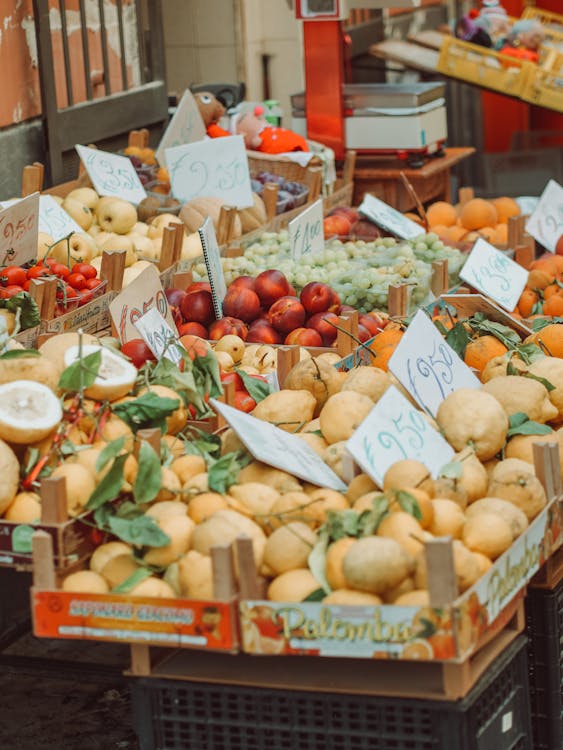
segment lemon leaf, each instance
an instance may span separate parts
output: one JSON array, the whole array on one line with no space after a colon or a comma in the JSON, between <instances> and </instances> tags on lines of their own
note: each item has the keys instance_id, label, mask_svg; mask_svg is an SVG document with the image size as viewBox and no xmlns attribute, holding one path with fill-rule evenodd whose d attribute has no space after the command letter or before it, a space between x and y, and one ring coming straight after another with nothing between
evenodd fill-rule
<instances>
[{"instance_id":1,"label":"lemon leaf","mask_svg":"<svg viewBox=\"0 0 563 750\"><path fill-rule=\"evenodd\" d=\"M120 584L112 589L112 593L128 593L140 583L152 575L152 571L147 568L141 567Z\"/></svg>"},{"instance_id":2,"label":"lemon leaf","mask_svg":"<svg viewBox=\"0 0 563 750\"><path fill-rule=\"evenodd\" d=\"M240 377L246 390L250 396L257 404L265 398L271 393L271 389L269 383L250 375L242 370L235 368L235 371Z\"/></svg>"},{"instance_id":3,"label":"lemon leaf","mask_svg":"<svg viewBox=\"0 0 563 750\"><path fill-rule=\"evenodd\" d=\"M125 519L112 516L108 519L109 526L113 534L123 541L140 547L145 546L158 548L163 547L170 543L170 537L162 531L153 518L146 515L141 515L133 519Z\"/></svg>"},{"instance_id":4,"label":"lemon leaf","mask_svg":"<svg viewBox=\"0 0 563 750\"><path fill-rule=\"evenodd\" d=\"M160 463L160 457L150 445L145 441L141 441L138 456L138 469L133 490L133 496L136 503L140 504L144 504L155 499L161 489L162 477L162 471Z\"/></svg>"},{"instance_id":5,"label":"lemon leaf","mask_svg":"<svg viewBox=\"0 0 563 750\"><path fill-rule=\"evenodd\" d=\"M441 468L438 476L451 479L459 479L462 477L463 469L461 462L457 461L451 461L445 465Z\"/></svg>"},{"instance_id":6,"label":"lemon leaf","mask_svg":"<svg viewBox=\"0 0 563 750\"><path fill-rule=\"evenodd\" d=\"M40 352L32 349L13 349L15 350L10 350L0 355L0 360L8 360L22 358L37 357L41 356Z\"/></svg>"},{"instance_id":7,"label":"lemon leaf","mask_svg":"<svg viewBox=\"0 0 563 750\"><path fill-rule=\"evenodd\" d=\"M123 449L125 444L125 435L110 442L103 448L98 457L95 464L96 472L101 472L110 461L119 455Z\"/></svg>"},{"instance_id":8,"label":"lemon leaf","mask_svg":"<svg viewBox=\"0 0 563 750\"><path fill-rule=\"evenodd\" d=\"M225 494L230 486L237 483L237 478L240 471L250 460L250 457L243 454L239 451L227 454L214 462L212 466L208 469L208 481L210 490L223 494Z\"/></svg>"},{"instance_id":9,"label":"lemon leaf","mask_svg":"<svg viewBox=\"0 0 563 750\"><path fill-rule=\"evenodd\" d=\"M464 359L466 349L471 340L471 338L465 326L462 322L457 322L447 333L445 337L446 342L451 346L461 359Z\"/></svg>"},{"instance_id":10,"label":"lemon leaf","mask_svg":"<svg viewBox=\"0 0 563 750\"><path fill-rule=\"evenodd\" d=\"M107 502L115 500L120 494L123 482L123 469L127 456L123 455L116 458L111 468L97 486L88 501L86 508L89 510L95 510Z\"/></svg>"},{"instance_id":11,"label":"lemon leaf","mask_svg":"<svg viewBox=\"0 0 563 750\"><path fill-rule=\"evenodd\" d=\"M79 392L82 388L86 388L92 385L98 376L102 360L102 354L100 349L79 359L74 362L63 371L59 380L59 389L64 391Z\"/></svg>"},{"instance_id":12,"label":"lemon leaf","mask_svg":"<svg viewBox=\"0 0 563 750\"><path fill-rule=\"evenodd\" d=\"M182 405L180 399L174 399L166 397L161 397L150 391L133 400L117 404L111 408L113 412L129 425L134 432L140 429L153 428L159 428L164 434L166 431L166 418Z\"/></svg>"},{"instance_id":13,"label":"lemon leaf","mask_svg":"<svg viewBox=\"0 0 563 750\"><path fill-rule=\"evenodd\" d=\"M413 516L416 520L420 521L422 518L422 513L418 502L413 495L403 490L399 490L396 494L398 502L402 510Z\"/></svg>"},{"instance_id":14,"label":"lemon leaf","mask_svg":"<svg viewBox=\"0 0 563 750\"><path fill-rule=\"evenodd\" d=\"M323 588L319 588L311 593L311 594L301 601L306 602L318 602L322 601L325 597L326 593Z\"/></svg>"}]
</instances>

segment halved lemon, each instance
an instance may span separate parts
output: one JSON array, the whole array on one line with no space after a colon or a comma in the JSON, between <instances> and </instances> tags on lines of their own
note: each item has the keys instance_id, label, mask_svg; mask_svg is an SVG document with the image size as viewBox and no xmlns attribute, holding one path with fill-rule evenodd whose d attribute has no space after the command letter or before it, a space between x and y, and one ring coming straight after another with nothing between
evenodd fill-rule
<instances>
[{"instance_id":1,"label":"halved lemon","mask_svg":"<svg viewBox=\"0 0 563 750\"><path fill-rule=\"evenodd\" d=\"M101 365L94 383L85 389L84 394L90 398L100 401L104 400L113 401L123 397L130 391L135 383L137 375L137 369L123 357L106 347L88 344L82 347L82 358L101 350ZM68 367L79 359L79 346L71 346L66 351L64 355L65 366Z\"/></svg>"},{"instance_id":2,"label":"halved lemon","mask_svg":"<svg viewBox=\"0 0 563 750\"><path fill-rule=\"evenodd\" d=\"M27 380L18 380L0 385L0 438L10 443L21 444L27 444L37 442L48 436L59 424L63 416L60 402L50 388L43 384Z\"/></svg>"}]
</instances>

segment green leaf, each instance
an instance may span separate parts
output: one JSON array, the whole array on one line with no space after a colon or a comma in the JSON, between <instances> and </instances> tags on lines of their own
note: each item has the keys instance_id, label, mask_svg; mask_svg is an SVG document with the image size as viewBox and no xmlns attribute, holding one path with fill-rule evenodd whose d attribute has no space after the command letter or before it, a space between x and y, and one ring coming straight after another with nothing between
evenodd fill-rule
<instances>
[{"instance_id":1,"label":"green leaf","mask_svg":"<svg viewBox=\"0 0 563 750\"><path fill-rule=\"evenodd\" d=\"M332 589L326 578L326 556L328 544L328 539L326 538L320 540L314 547L309 554L308 559L308 566L311 572L326 594L330 593Z\"/></svg>"},{"instance_id":2,"label":"green leaf","mask_svg":"<svg viewBox=\"0 0 563 750\"><path fill-rule=\"evenodd\" d=\"M119 495L121 491L123 483L123 470L127 455L121 455L116 458L111 468L97 486L88 501L86 508L89 510L95 510L105 503L115 500Z\"/></svg>"},{"instance_id":3,"label":"green leaf","mask_svg":"<svg viewBox=\"0 0 563 750\"><path fill-rule=\"evenodd\" d=\"M544 435L553 433L553 429L547 425L538 423L531 420L528 420L520 424L510 428L507 434L509 438L515 435Z\"/></svg>"},{"instance_id":4,"label":"green leaf","mask_svg":"<svg viewBox=\"0 0 563 750\"><path fill-rule=\"evenodd\" d=\"M92 385L98 376L102 360L102 355L101 350L98 350L74 362L62 372L59 382L59 388L64 391L79 392L82 388L86 388Z\"/></svg>"},{"instance_id":5,"label":"green leaf","mask_svg":"<svg viewBox=\"0 0 563 750\"><path fill-rule=\"evenodd\" d=\"M14 313L20 309L20 324L23 329L31 328L39 325L41 321L40 311L35 301L28 292L21 292L9 299L0 301L0 307L8 310Z\"/></svg>"},{"instance_id":6,"label":"green leaf","mask_svg":"<svg viewBox=\"0 0 563 750\"><path fill-rule=\"evenodd\" d=\"M546 318L542 319L540 318L532 321L532 330L535 332L542 330L545 327L554 323L563 323L563 317L555 317L553 318Z\"/></svg>"},{"instance_id":7,"label":"green leaf","mask_svg":"<svg viewBox=\"0 0 563 750\"><path fill-rule=\"evenodd\" d=\"M509 425L510 429L517 427L529 421L529 418L527 414L522 412L516 412L509 416Z\"/></svg>"},{"instance_id":8,"label":"green leaf","mask_svg":"<svg viewBox=\"0 0 563 750\"><path fill-rule=\"evenodd\" d=\"M125 442L125 436L116 439L107 444L102 450L97 458L95 466L96 472L101 472L110 461L118 456L124 448Z\"/></svg>"},{"instance_id":9,"label":"green leaf","mask_svg":"<svg viewBox=\"0 0 563 750\"><path fill-rule=\"evenodd\" d=\"M221 458L221 453L222 445L220 436L207 433L195 427L190 427L185 436L185 452L191 454L200 455L206 458Z\"/></svg>"},{"instance_id":10,"label":"green leaf","mask_svg":"<svg viewBox=\"0 0 563 750\"><path fill-rule=\"evenodd\" d=\"M471 338L463 322L458 322L453 326L451 330L447 332L445 339L447 343L451 346L461 359L463 359L465 355L466 346L470 343Z\"/></svg>"},{"instance_id":11,"label":"green leaf","mask_svg":"<svg viewBox=\"0 0 563 750\"><path fill-rule=\"evenodd\" d=\"M531 311L531 315L542 314L543 310L543 302L538 300L533 306Z\"/></svg>"},{"instance_id":12,"label":"green leaf","mask_svg":"<svg viewBox=\"0 0 563 750\"><path fill-rule=\"evenodd\" d=\"M250 375L242 370L235 368L235 372L241 377L244 386L248 393L255 402L258 403L271 394L271 389L269 383Z\"/></svg>"},{"instance_id":13,"label":"green leaf","mask_svg":"<svg viewBox=\"0 0 563 750\"><path fill-rule=\"evenodd\" d=\"M93 516L94 521L100 530L107 530L108 522L110 516L112 512L111 506L103 504L94 511Z\"/></svg>"},{"instance_id":14,"label":"green leaf","mask_svg":"<svg viewBox=\"0 0 563 750\"><path fill-rule=\"evenodd\" d=\"M170 537L161 530L154 519L146 515L140 515L133 519L127 519L110 516L109 521L109 526L113 534L122 540L136 546L163 547L170 543Z\"/></svg>"},{"instance_id":15,"label":"green leaf","mask_svg":"<svg viewBox=\"0 0 563 750\"><path fill-rule=\"evenodd\" d=\"M23 477L27 477L37 462L40 456L39 450L34 447L28 447L26 452L27 456L27 461L25 466L23 470Z\"/></svg>"},{"instance_id":16,"label":"green leaf","mask_svg":"<svg viewBox=\"0 0 563 750\"><path fill-rule=\"evenodd\" d=\"M311 431L311 434L316 435L320 437L324 437L322 432L319 428L318 430L315 430Z\"/></svg>"},{"instance_id":17,"label":"green leaf","mask_svg":"<svg viewBox=\"0 0 563 750\"><path fill-rule=\"evenodd\" d=\"M180 400L160 396L153 392L149 391L133 400L117 404L111 408L113 412L129 425L133 431L149 428L159 428L162 433L166 433L166 418L182 405Z\"/></svg>"},{"instance_id":18,"label":"green leaf","mask_svg":"<svg viewBox=\"0 0 563 750\"><path fill-rule=\"evenodd\" d=\"M453 479L459 479L462 477L463 469L461 462L457 461L451 461L445 465L441 468L439 473L439 477L443 477Z\"/></svg>"},{"instance_id":19,"label":"green leaf","mask_svg":"<svg viewBox=\"0 0 563 750\"><path fill-rule=\"evenodd\" d=\"M32 349L13 349L15 350L10 350L1 355L0 356L0 360L9 360L21 358L37 357L41 356L40 352Z\"/></svg>"},{"instance_id":20,"label":"green leaf","mask_svg":"<svg viewBox=\"0 0 563 750\"><path fill-rule=\"evenodd\" d=\"M205 416L209 414L209 410L204 401L196 383L192 369L186 369L182 373L175 364L166 358L162 358L150 371L149 379L151 383L159 384L169 387L181 396L187 404L192 404L196 410L198 416ZM191 367L191 365L186 364L186 367Z\"/></svg>"},{"instance_id":21,"label":"green leaf","mask_svg":"<svg viewBox=\"0 0 563 750\"><path fill-rule=\"evenodd\" d=\"M546 388L548 392L555 390L555 386L551 382L545 378L536 375L530 372L522 373L522 376L531 379L535 380L539 382Z\"/></svg>"},{"instance_id":22,"label":"green leaf","mask_svg":"<svg viewBox=\"0 0 563 750\"><path fill-rule=\"evenodd\" d=\"M160 457L146 441L142 441L139 449L138 458L138 469L133 491L134 498L137 503L142 504L152 501L158 494L161 488L162 478L162 471L160 463Z\"/></svg>"},{"instance_id":23,"label":"green leaf","mask_svg":"<svg viewBox=\"0 0 563 750\"><path fill-rule=\"evenodd\" d=\"M130 519L138 517L142 513L138 504L129 500L125 500L120 503L118 507L115 511L115 515L120 518L125 518Z\"/></svg>"},{"instance_id":24,"label":"green leaf","mask_svg":"<svg viewBox=\"0 0 563 750\"><path fill-rule=\"evenodd\" d=\"M541 349L540 347L533 343L523 344L517 347L517 351L520 356L526 363L530 364L537 360L545 357L545 353Z\"/></svg>"},{"instance_id":25,"label":"green leaf","mask_svg":"<svg viewBox=\"0 0 563 750\"><path fill-rule=\"evenodd\" d=\"M238 451L226 455L218 459L208 470L208 481L210 490L217 492L221 494L225 494L230 486L237 483L237 478L241 469L249 462L250 458Z\"/></svg>"},{"instance_id":26,"label":"green leaf","mask_svg":"<svg viewBox=\"0 0 563 750\"><path fill-rule=\"evenodd\" d=\"M306 602L319 602L323 600L327 595L323 588L319 588L313 592L301 601Z\"/></svg>"},{"instance_id":27,"label":"green leaf","mask_svg":"<svg viewBox=\"0 0 563 750\"><path fill-rule=\"evenodd\" d=\"M129 593L133 588L152 575L152 571L148 568L140 567L124 581L119 585L112 589L112 593L118 594L125 593Z\"/></svg>"},{"instance_id":28,"label":"green leaf","mask_svg":"<svg viewBox=\"0 0 563 750\"><path fill-rule=\"evenodd\" d=\"M479 313L468 321L471 327L481 333L489 333L497 338L509 348L514 348L520 345L521 341L519 334L511 328L502 324L498 323L482 318Z\"/></svg>"},{"instance_id":29,"label":"green leaf","mask_svg":"<svg viewBox=\"0 0 563 750\"><path fill-rule=\"evenodd\" d=\"M448 332L448 330L441 321L437 320L436 320L434 321L433 321L435 326L442 336L446 337Z\"/></svg>"},{"instance_id":30,"label":"green leaf","mask_svg":"<svg viewBox=\"0 0 563 750\"><path fill-rule=\"evenodd\" d=\"M396 493L397 501L402 510L412 515L415 519L420 521L422 518L422 513L418 502L413 495L403 490L398 490Z\"/></svg>"},{"instance_id":31,"label":"green leaf","mask_svg":"<svg viewBox=\"0 0 563 750\"><path fill-rule=\"evenodd\" d=\"M360 516L353 510L346 510L342 511L328 511L325 526L328 540L335 541L348 536L357 537L359 533L359 520Z\"/></svg>"},{"instance_id":32,"label":"green leaf","mask_svg":"<svg viewBox=\"0 0 563 750\"><path fill-rule=\"evenodd\" d=\"M373 499L372 509L364 511L359 515L358 532L358 536L363 537L375 534L382 520L389 513L389 503L386 497L380 496Z\"/></svg>"}]
</instances>

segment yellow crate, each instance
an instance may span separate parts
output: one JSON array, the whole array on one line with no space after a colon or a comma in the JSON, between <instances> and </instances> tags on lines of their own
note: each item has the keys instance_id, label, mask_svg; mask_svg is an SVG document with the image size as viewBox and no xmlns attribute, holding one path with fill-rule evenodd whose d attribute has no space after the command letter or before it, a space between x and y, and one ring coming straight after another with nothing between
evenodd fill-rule
<instances>
[{"instance_id":1,"label":"yellow crate","mask_svg":"<svg viewBox=\"0 0 563 750\"><path fill-rule=\"evenodd\" d=\"M563 51L560 51L555 48L549 48L549 50L540 63L541 68L550 72L563 79Z\"/></svg>"},{"instance_id":2,"label":"yellow crate","mask_svg":"<svg viewBox=\"0 0 563 750\"><path fill-rule=\"evenodd\" d=\"M527 6L524 10L521 17L523 19L530 19L539 20L544 26L548 27L548 32L558 35L563 40L563 15L559 14L540 8L533 6Z\"/></svg>"},{"instance_id":3,"label":"yellow crate","mask_svg":"<svg viewBox=\"0 0 563 750\"><path fill-rule=\"evenodd\" d=\"M520 97L527 84L528 78L536 67L532 63L503 55L484 47L461 41L453 37L446 37L440 51L437 70L447 76L452 77L511 96Z\"/></svg>"},{"instance_id":4,"label":"yellow crate","mask_svg":"<svg viewBox=\"0 0 563 750\"><path fill-rule=\"evenodd\" d=\"M532 104L550 109L558 112L563 113L563 73L537 68L534 65L535 75L530 75L521 96L523 100Z\"/></svg>"}]
</instances>

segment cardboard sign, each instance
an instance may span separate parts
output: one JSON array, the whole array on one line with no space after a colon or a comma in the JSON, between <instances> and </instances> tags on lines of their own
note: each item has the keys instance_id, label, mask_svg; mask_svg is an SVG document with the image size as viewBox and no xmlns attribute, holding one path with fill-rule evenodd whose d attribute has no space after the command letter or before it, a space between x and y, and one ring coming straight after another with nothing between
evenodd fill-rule
<instances>
[{"instance_id":1,"label":"cardboard sign","mask_svg":"<svg viewBox=\"0 0 563 750\"><path fill-rule=\"evenodd\" d=\"M296 436L273 425L220 402L215 399L210 399L211 406L224 417L256 460L292 474L310 483L342 492L346 490L346 485L321 459L316 452Z\"/></svg>"},{"instance_id":2,"label":"cardboard sign","mask_svg":"<svg viewBox=\"0 0 563 750\"><path fill-rule=\"evenodd\" d=\"M538 204L526 223L525 229L530 234L550 252L555 252L556 246L559 239L563 234L563 187L554 180L550 180L543 192Z\"/></svg>"},{"instance_id":3,"label":"cardboard sign","mask_svg":"<svg viewBox=\"0 0 563 750\"><path fill-rule=\"evenodd\" d=\"M175 198L185 202L197 197L214 197L222 199L225 204L242 208L252 207L253 202L247 156L243 137L237 135L206 140L191 144L166 149L166 160L170 176L172 193Z\"/></svg>"},{"instance_id":4,"label":"cardboard sign","mask_svg":"<svg viewBox=\"0 0 563 750\"><path fill-rule=\"evenodd\" d=\"M21 265L37 258L38 235L39 193L36 192L29 196L12 204L0 212L0 265Z\"/></svg>"},{"instance_id":5,"label":"cardboard sign","mask_svg":"<svg viewBox=\"0 0 563 750\"><path fill-rule=\"evenodd\" d=\"M294 219L289 222L288 226L290 243L291 255L294 260L298 260L304 256L323 250L325 240L324 236L323 221L324 217L323 210L323 201L320 199L303 211Z\"/></svg>"},{"instance_id":6,"label":"cardboard sign","mask_svg":"<svg viewBox=\"0 0 563 750\"><path fill-rule=\"evenodd\" d=\"M347 443L347 447L357 464L382 488L385 472L397 461L405 459L416 459L426 466L433 477L437 476L440 470L454 456L454 451L441 435L429 424L425 417L392 385L376 404Z\"/></svg>"},{"instance_id":7,"label":"cardboard sign","mask_svg":"<svg viewBox=\"0 0 563 750\"><path fill-rule=\"evenodd\" d=\"M156 307L153 307L138 319L134 325L153 354L159 360L163 357L178 365L182 359L182 355L179 348L181 345L178 340L178 332L174 331Z\"/></svg>"},{"instance_id":8,"label":"cardboard sign","mask_svg":"<svg viewBox=\"0 0 563 750\"><path fill-rule=\"evenodd\" d=\"M409 325L389 362L389 369L417 402L428 413L435 416L440 404L448 394L459 388L480 388L481 384L470 368L463 362L454 350L444 339L425 312L419 310Z\"/></svg>"},{"instance_id":9,"label":"cardboard sign","mask_svg":"<svg viewBox=\"0 0 563 750\"><path fill-rule=\"evenodd\" d=\"M39 231L50 235L53 239L56 242L72 233L83 233L82 229L71 217L57 202L51 195L41 195L39 201Z\"/></svg>"},{"instance_id":10,"label":"cardboard sign","mask_svg":"<svg viewBox=\"0 0 563 750\"><path fill-rule=\"evenodd\" d=\"M140 336L136 326L137 321L150 309L154 307L158 310L174 331L174 323L166 297L161 284L157 269L152 265L147 268L113 300L109 307L112 320L120 340L123 344Z\"/></svg>"},{"instance_id":11,"label":"cardboard sign","mask_svg":"<svg viewBox=\"0 0 563 750\"><path fill-rule=\"evenodd\" d=\"M483 239L479 239L475 243L460 273L460 278L496 302L507 311L512 311L515 307L528 279L528 271L518 264L510 259Z\"/></svg>"},{"instance_id":12,"label":"cardboard sign","mask_svg":"<svg viewBox=\"0 0 563 750\"><path fill-rule=\"evenodd\" d=\"M424 229L419 225L406 217L398 211L379 199L369 194L366 194L359 208L359 212L369 220L399 238L409 240L424 234Z\"/></svg>"},{"instance_id":13,"label":"cardboard sign","mask_svg":"<svg viewBox=\"0 0 563 750\"><path fill-rule=\"evenodd\" d=\"M75 147L85 167L97 193L103 196L113 196L121 198L134 204L138 204L148 196L129 158L122 156L78 145Z\"/></svg>"},{"instance_id":14,"label":"cardboard sign","mask_svg":"<svg viewBox=\"0 0 563 750\"><path fill-rule=\"evenodd\" d=\"M195 99L191 91L187 89L181 99L172 118L167 127L155 152L156 158L161 165L166 166L166 149L202 140L206 137L206 128Z\"/></svg>"},{"instance_id":15,"label":"cardboard sign","mask_svg":"<svg viewBox=\"0 0 563 750\"><path fill-rule=\"evenodd\" d=\"M205 263L211 288L215 316L217 320L223 318L222 304L227 292L227 288L222 267L220 250L218 245L213 223L209 216L207 217L202 226L198 231L202 245Z\"/></svg>"}]
</instances>

